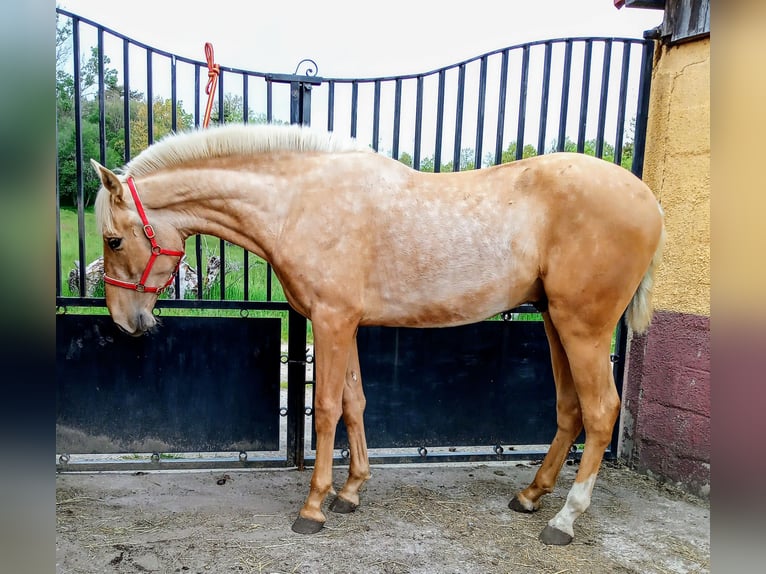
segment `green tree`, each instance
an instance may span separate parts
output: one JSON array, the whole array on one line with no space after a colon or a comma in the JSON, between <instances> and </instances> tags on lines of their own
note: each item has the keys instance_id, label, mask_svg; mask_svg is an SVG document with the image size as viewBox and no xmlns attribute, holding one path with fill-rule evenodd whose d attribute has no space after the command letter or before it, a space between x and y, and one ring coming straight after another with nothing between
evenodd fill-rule
<instances>
[{"instance_id":1,"label":"green tree","mask_svg":"<svg viewBox=\"0 0 766 574\"><path fill-rule=\"evenodd\" d=\"M98 178L88 164L91 158L102 161L110 168L119 166L148 147L148 107L143 93L131 90L128 96L128 109L130 150L125 151L125 95L116 69L112 68L108 56L103 56L104 100L104 158L101 157L100 107L98 89L99 54L97 48L91 48L89 58L81 58L80 91L80 116L79 126L82 145L82 157L76 158L77 121L74 114L75 86L73 75L67 68L71 54L71 21L57 22L56 77L59 199L62 205L77 206L80 201L77 185L78 162L82 167L83 194L82 199L84 206L92 204L99 186ZM153 125L153 139L157 140L174 130L183 130L193 127L193 116L184 110L182 101L176 101L176 123L173 125L173 101L157 96L152 103Z\"/></svg>"},{"instance_id":2,"label":"green tree","mask_svg":"<svg viewBox=\"0 0 766 574\"><path fill-rule=\"evenodd\" d=\"M224 94L223 109L223 123L244 123L244 102L242 96L229 93ZM263 124L267 123L267 118L265 114L256 114L252 109L248 109L248 115L247 119L248 123ZM210 123L215 124L220 123L218 100L215 100L212 107L210 119ZM280 121L274 121L275 124L284 123Z\"/></svg>"}]
</instances>

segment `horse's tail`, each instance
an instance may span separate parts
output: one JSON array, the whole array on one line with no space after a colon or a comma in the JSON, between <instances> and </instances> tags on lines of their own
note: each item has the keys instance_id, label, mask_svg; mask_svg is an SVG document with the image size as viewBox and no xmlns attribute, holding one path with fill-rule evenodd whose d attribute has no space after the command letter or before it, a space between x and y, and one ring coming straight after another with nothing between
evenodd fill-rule
<instances>
[{"instance_id":1,"label":"horse's tail","mask_svg":"<svg viewBox=\"0 0 766 574\"><path fill-rule=\"evenodd\" d=\"M651 322L653 314L653 310L651 301L654 281L654 274L662 259L662 252L666 237L666 232L663 224L659 242L648 268L626 310L626 319L629 326L637 335L645 332Z\"/></svg>"}]
</instances>

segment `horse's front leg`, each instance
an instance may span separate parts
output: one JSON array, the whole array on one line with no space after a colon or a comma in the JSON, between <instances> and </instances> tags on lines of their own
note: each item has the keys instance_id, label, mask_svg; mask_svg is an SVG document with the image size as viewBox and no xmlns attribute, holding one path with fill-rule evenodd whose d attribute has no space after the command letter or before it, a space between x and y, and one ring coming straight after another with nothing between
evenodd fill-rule
<instances>
[{"instance_id":1,"label":"horse's front leg","mask_svg":"<svg viewBox=\"0 0 766 574\"><path fill-rule=\"evenodd\" d=\"M347 367L343 395L343 418L348 433L350 456L349 472L347 481L330 506L330 510L339 513L348 513L353 511L359 506L359 491L364 484L371 476L368 456L363 417L366 401L363 391L356 338L354 337Z\"/></svg>"},{"instance_id":2,"label":"horse's front leg","mask_svg":"<svg viewBox=\"0 0 766 574\"><path fill-rule=\"evenodd\" d=\"M317 438L316 460L312 476L309 494L292 528L297 533L312 534L321 530L326 519L321 509L323 503L332 486L332 473L333 451L336 428L342 412L342 404L345 377L357 324L349 320L347 314L332 312L326 308L314 311L312 322L315 342L316 380L314 411L314 421Z\"/></svg>"}]
</instances>

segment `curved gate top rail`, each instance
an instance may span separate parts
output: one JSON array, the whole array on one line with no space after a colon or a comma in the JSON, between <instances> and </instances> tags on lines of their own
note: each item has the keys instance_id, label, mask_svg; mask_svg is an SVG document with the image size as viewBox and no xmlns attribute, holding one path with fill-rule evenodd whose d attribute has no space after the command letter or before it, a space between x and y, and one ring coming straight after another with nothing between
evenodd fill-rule
<instances>
[{"instance_id":1,"label":"curved gate top rail","mask_svg":"<svg viewBox=\"0 0 766 574\"><path fill-rule=\"evenodd\" d=\"M316 77L321 80L347 83L354 82L369 82L414 79L435 74L472 63L479 60L509 51L548 44L587 42L610 42L643 45L650 41L644 39L625 37L603 36L575 36L544 39L515 44L500 48L454 63L422 72L399 75L392 75L361 77ZM208 64L204 61L180 55L154 47L146 43L137 40L106 26L62 8L57 8L56 13L91 26L142 49L150 51L160 56L174 59L180 62L204 67ZM286 74L263 72L228 66L221 64L221 70L226 72L264 78L276 75L281 76ZM311 74L305 75L309 77L315 77Z\"/></svg>"}]
</instances>

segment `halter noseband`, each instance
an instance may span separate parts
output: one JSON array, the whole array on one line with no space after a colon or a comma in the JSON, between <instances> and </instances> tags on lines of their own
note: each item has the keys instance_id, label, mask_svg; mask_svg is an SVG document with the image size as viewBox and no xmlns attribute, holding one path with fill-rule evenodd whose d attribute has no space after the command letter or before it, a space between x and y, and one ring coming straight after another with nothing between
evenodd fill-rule
<instances>
[{"instance_id":1,"label":"halter noseband","mask_svg":"<svg viewBox=\"0 0 766 574\"><path fill-rule=\"evenodd\" d=\"M161 248L157 242L153 228L149 223L142 204L140 200L132 177L127 177L127 183L132 195L137 210L143 224L144 233L151 243L151 253L150 258L138 283L134 283L118 280L104 275L104 281L109 284L137 291L137 292L162 293L174 280L181 262L181 258L185 255L185 251L178 251ZM145 283L149 276L152 268L156 260L160 255L177 256L179 259L170 277L164 285L157 287L146 286Z\"/></svg>"}]
</instances>

